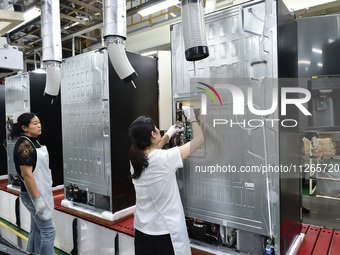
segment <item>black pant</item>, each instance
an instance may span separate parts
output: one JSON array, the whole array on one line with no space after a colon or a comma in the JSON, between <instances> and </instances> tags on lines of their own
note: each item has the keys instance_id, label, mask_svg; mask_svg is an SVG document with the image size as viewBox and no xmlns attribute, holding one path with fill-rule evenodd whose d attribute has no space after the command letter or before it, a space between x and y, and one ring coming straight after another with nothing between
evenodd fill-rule
<instances>
[{"instance_id":1,"label":"black pant","mask_svg":"<svg viewBox=\"0 0 340 255\"><path fill-rule=\"evenodd\" d=\"M160 235L149 235L141 232L136 229L135 230L135 237L134 241L135 247L135 255L174 255L174 251L170 236L170 234Z\"/></svg>"}]
</instances>

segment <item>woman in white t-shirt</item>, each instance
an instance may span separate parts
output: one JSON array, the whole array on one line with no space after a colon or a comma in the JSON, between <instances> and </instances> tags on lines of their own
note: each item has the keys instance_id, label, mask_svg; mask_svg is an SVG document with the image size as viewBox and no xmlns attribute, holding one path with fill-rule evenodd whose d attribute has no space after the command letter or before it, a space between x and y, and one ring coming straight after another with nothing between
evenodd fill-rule
<instances>
[{"instance_id":1,"label":"woman in white t-shirt","mask_svg":"<svg viewBox=\"0 0 340 255\"><path fill-rule=\"evenodd\" d=\"M131 125L129 129L129 133L133 141L129 155L131 166L131 175L136 193L136 205L134 222L135 234L135 255L166 255L170 254L183 255L187 255L191 254L184 213L178 188L176 178L176 170L183 166L183 160L204 143L203 133L196 119L192 108L183 106L183 110L192 127L194 139L182 146L172 148L168 150L162 150L166 142L177 132L181 131L181 129L177 129L175 125L171 126L162 138L160 132L151 118L143 116L136 119Z\"/></svg>"}]
</instances>

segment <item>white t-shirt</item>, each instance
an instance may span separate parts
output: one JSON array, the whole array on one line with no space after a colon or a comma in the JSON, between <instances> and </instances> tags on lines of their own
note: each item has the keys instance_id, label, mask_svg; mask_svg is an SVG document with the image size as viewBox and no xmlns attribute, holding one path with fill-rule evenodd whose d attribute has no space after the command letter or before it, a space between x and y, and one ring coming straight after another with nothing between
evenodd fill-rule
<instances>
[{"instance_id":1,"label":"white t-shirt","mask_svg":"<svg viewBox=\"0 0 340 255\"><path fill-rule=\"evenodd\" d=\"M134 222L134 227L138 230L146 234L153 235L161 235L170 233L167 221L165 220L164 215L171 208L176 207L177 211L179 215L172 215L175 217L184 219L184 213L178 188L176 177L176 169L183 167L183 164L178 146L167 150L156 149L149 153L148 158L148 168L144 169L141 175L138 179L133 179L133 183L136 191L136 204ZM134 170L131 164L131 174L133 174ZM183 220L178 220L178 222L183 222Z\"/></svg>"}]
</instances>

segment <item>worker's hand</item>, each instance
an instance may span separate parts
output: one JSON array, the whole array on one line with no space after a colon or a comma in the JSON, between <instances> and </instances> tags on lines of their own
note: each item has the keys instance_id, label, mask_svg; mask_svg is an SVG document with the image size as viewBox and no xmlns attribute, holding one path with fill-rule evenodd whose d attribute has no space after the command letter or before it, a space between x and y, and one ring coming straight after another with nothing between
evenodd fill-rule
<instances>
[{"instance_id":1,"label":"worker's hand","mask_svg":"<svg viewBox=\"0 0 340 255\"><path fill-rule=\"evenodd\" d=\"M189 121L190 122L196 120L196 118L193 108L188 106L182 106L182 109L185 116Z\"/></svg>"},{"instance_id":2,"label":"worker's hand","mask_svg":"<svg viewBox=\"0 0 340 255\"><path fill-rule=\"evenodd\" d=\"M177 127L176 123L175 125L172 125L165 134L168 135L168 136L170 140L172 136L176 133L178 133L184 131L184 127L181 128Z\"/></svg>"},{"instance_id":3,"label":"worker's hand","mask_svg":"<svg viewBox=\"0 0 340 255\"><path fill-rule=\"evenodd\" d=\"M46 208L46 204L45 203L41 197L40 195L40 197L33 199L33 203L36 210L36 214L42 214Z\"/></svg>"}]
</instances>

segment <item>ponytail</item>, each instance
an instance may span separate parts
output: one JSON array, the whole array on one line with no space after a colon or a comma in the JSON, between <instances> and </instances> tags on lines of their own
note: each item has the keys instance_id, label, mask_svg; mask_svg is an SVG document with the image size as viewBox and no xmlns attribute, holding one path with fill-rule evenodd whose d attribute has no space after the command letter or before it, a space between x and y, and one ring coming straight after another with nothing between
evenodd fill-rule
<instances>
[{"instance_id":1,"label":"ponytail","mask_svg":"<svg viewBox=\"0 0 340 255\"><path fill-rule=\"evenodd\" d=\"M129 158L132 165L134 169L134 173L129 177L132 179L138 179L141 175L143 171L148 165L148 158L144 153L144 149L151 145L151 132L156 131L154 122L150 117L140 116L130 125L129 130L129 134L133 141L131 148L130 146Z\"/></svg>"},{"instance_id":2,"label":"ponytail","mask_svg":"<svg viewBox=\"0 0 340 255\"><path fill-rule=\"evenodd\" d=\"M9 135L9 139L12 140L16 139L16 138L21 136L22 134L22 130L18 123L15 123L11 125L10 130L11 128Z\"/></svg>"},{"instance_id":3,"label":"ponytail","mask_svg":"<svg viewBox=\"0 0 340 255\"><path fill-rule=\"evenodd\" d=\"M131 179L138 179L144 169L144 168L148 167L148 162L147 157L142 149L138 148L137 144L134 143L130 148L129 157L129 158L134 169L134 173L131 175L130 176Z\"/></svg>"}]
</instances>

